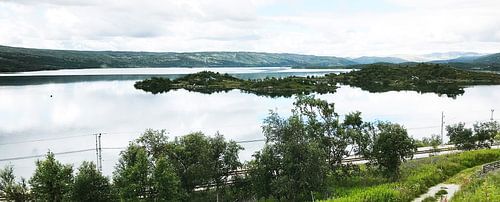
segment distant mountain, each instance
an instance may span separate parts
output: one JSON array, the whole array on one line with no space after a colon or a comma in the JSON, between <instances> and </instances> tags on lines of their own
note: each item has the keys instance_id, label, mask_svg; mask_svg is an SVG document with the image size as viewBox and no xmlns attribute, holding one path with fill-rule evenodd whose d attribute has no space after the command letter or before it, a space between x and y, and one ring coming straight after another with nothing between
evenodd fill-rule
<instances>
[{"instance_id":1,"label":"distant mountain","mask_svg":"<svg viewBox=\"0 0 500 202\"><path fill-rule=\"evenodd\" d=\"M497 54L492 54L480 57L477 58L473 60L473 63L484 64L500 64L500 53L495 53Z\"/></svg>"},{"instance_id":2,"label":"distant mountain","mask_svg":"<svg viewBox=\"0 0 500 202\"><path fill-rule=\"evenodd\" d=\"M460 52L454 51L456 52L440 52L427 54L417 55L410 55L404 54L394 55L394 57L396 57L415 62L422 62L441 61L445 61L453 59L464 58L478 57L486 55L488 55L484 53L468 52Z\"/></svg>"},{"instance_id":3,"label":"distant mountain","mask_svg":"<svg viewBox=\"0 0 500 202\"><path fill-rule=\"evenodd\" d=\"M456 52L449 52L435 53L420 55L424 58L426 58L430 60L447 60L461 58L478 57L483 56L488 54L472 52L458 52L454 51Z\"/></svg>"},{"instance_id":4,"label":"distant mountain","mask_svg":"<svg viewBox=\"0 0 500 202\"><path fill-rule=\"evenodd\" d=\"M473 61L482 56L462 56L464 57L453 58L455 59L443 60L439 60L429 61L432 63L469 63L473 62Z\"/></svg>"},{"instance_id":5,"label":"distant mountain","mask_svg":"<svg viewBox=\"0 0 500 202\"><path fill-rule=\"evenodd\" d=\"M383 63L396 63L394 64L408 62L410 61L402 59L401 58L393 57L378 57L362 56L364 57L360 57L352 59L351 60L359 64L364 64Z\"/></svg>"},{"instance_id":6,"label":"distant mountain","mask_svg":"<svg viewBox=\"0 0 500 202\"><path fill-rule=\"evenodd\" d=\"M0 72L12 72L46 70L93 68L118 68L141 67L300 67L304 68L313 67L336 67L363 68L365 64L393 64L409 66L413 66L415 62L432 61L432 63L445 63L458 68L500 71L500 54L483 55L479 53L467 52L457 52L435 53L418 56L399 55L403 57L374 57L366 56L352 59L330 56L321 56L281 53L245 52L142 52L116 51L86 51L64 50L36 49L0 46ZM430 58L447 58L449 59L430 60Z\"/></svg>"},{"instance_id":7,"label":"distant mountain","mask_svg":"<svg viewBox=\"0 0 500 202\"><path fill-rule=\"evenodd\" d=\"M11 72L62 69L95 68L102 68L106 67L110 68L145 67L256 67L260 66L271 67L285 66L300 67L310 67L314 66L329 67L352 65L357 63L350 60L338 57L328 56L320 56L280 53L244 52L186 52L182 53L170 52L137 52L115 51L82 51L21 48L4 46L0 46L0 72Z\"/></svg>"},{"instance_id":8,"label":"distant mountain","mask_svg":"<svg viewBox=\"0 0 500 202\"><path fill-rule=\"evenodd\" d=\"M492 54L481 56L473 56L454 58L456 59L444 60L432 61L432 63L445 63L458 68L467 69L487 70L494 71L500 71L500 53L495 53L497 54Z\"/></svg>"}]
</instances>

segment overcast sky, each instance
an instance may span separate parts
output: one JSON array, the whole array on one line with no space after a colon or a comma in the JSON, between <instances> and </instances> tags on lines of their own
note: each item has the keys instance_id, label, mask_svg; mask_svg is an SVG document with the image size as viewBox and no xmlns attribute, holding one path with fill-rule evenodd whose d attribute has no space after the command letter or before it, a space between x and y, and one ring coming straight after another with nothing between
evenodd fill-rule
<instances>
[{"instance_id":1,"label":"overcast sky","mask_svg":"<svg viewBox=\"0 0 500 202\"><path fill-rule=\"evenodd\" d=\"M153 51L253 51L298 53L319 55L352 56L370 55L381 56L400 54L421 54L435 52L460 51L469 51L487 53L500 52L500 0L494 0L296 0L109 0L0 0L0 45L58 49Z\"/></svg>"}]
</instances>

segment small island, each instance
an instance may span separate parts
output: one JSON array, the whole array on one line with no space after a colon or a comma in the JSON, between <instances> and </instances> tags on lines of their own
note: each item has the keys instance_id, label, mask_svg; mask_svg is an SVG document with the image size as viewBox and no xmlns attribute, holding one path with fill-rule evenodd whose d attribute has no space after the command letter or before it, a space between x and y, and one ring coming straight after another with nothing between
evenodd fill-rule
<instances>
[{"instance_id":1,"label":"small island","mask_svg":"<svg viewBox=\"0 0 500 202\"><path fill-rule=\"evenodd\" d=\"M337 87L335 81L326 77L302 77L270 78L251 80L245 80L234 77L227 74L223 74L207 71L203 71L198 73L188 75L172 80L168 78L161 78L155 77L134 83L135 88L150 92L154 94L167 92L171 90L184 89L191 91L210 94L217 92L226 92L230 90L237 89L258 95L273 97L289 97L293 95L303 94L318 93L322 94L327 93L334 93Z\"/></svg>"},{"instance_id":2,"label":"small island","mask_svg":"<svg viewBox=\"0 0 500 202\"><path fill-rule=\"evenodd\" d=\"M496 85L500 84L500 74L484 72L462 70L443 65L422 63L414 66L389 65L383 64L365 65L359 70L338 74L328 74L324 76L316 77L300 77L270 78L250 80L244 80L227 74L223 74L207 71L191 74L172 80L168 78L161 78L155 77L134 83L135 88L150 92L154 94L167 92L171 90L184 89L191 91L210 94L216 92L226 92L234 89L238 89L244 92L252 93L257 95L275 97L289 97L293 95L317 93L321 94L328 93L334 93L337 88L337 84L348 85L372 92L403 91L416 91L420 93L426 93L430 92L448 96L453 98L464 93L464 88L468 86L477 85Z\"/></svg>"},{"instance_id":3,"label":"small island","mask_svg":"<svg viewBox=\"0 0 500 202\"><path fill-rule=\"evenodd\" d=\"M462 95L465 87L476 85L500 85L500 74L496 73L473 71L458 69L444 65L423 63L410 66L378 64L365 65L360 71L353 71L337 75L333 74L326 75L332 79L336 79L340 83L346 85L354 86L370 92L405 91L416 91L420 93L428 93L430 92L454 98L458 95Z\"/></svg>"}]
</instances>

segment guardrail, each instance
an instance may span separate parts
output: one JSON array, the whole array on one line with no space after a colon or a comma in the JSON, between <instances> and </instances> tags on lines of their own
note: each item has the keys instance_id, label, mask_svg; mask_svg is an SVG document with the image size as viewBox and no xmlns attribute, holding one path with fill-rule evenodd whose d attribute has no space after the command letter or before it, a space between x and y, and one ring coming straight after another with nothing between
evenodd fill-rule
<instances>
[{"instance_id":1,"label":"guardrail","mask_svg":"<svg viewBox=\"0 0 500 202\"><path fill-rule=\"evenodd\" d=\"M439 153L444 152L457 151L454 145L442 145L437 148L425 147L420 148L420 150L416 151L415 154L416 155L422 154L439 155ZM250 170L247 168L240 168L240 169L228 172L230 178L226 180L224 184L226 185L230 185L234 183L234 177L236 176L245 177L248 173ZM362 162L368 160L363 157L359 156L353 156L349 158L343 159L343 163L349 163ZM208 189L212 188L216 186L214 183L209 183L211 184L206 184L197 186L194 190L201 190Z\"/></svg>"},{"instance_id":2,"label":"guardrail","mask_svg":"<svg viewBox=\"0 0 500 202\"><path fill-rule=\"evenodd\" d=\"M487 173L495 170L500 169L500 161L494 161L496 162L489 163L482 166L481 175L483 175Z\"/></svg>"}]
</instances>

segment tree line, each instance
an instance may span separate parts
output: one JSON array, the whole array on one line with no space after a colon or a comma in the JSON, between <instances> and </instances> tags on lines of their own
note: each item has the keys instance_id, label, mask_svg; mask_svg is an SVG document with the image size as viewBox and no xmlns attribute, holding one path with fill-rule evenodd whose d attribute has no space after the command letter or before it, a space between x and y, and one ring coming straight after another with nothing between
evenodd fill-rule
<instances>
[{"instance_id":1,"label":"tree line","mask_svg":"<svg viewBox=\"0 0 500 202\"><path fill-rule=\"evenodd\" d=\"M65 165L56 160L54 154L49 152L45 159L36 161L36 169L30 179L16 179L13 166L8 166L0 170L0 196L11 201L201 201L275 200L280 201L307 201L329 197L329 180L340 180L359 175L360 165L345 162L350 156L361 156L368 160L367 167L389 181L398 179L400 175L400 165L405 161L412 158L417 149L417 141L409 136L404 126L388 122L366 122L362 120L360 112L353 112L342 118L335 112L335 105L311 96L297 96L291 116L283 117L272 110L263 123L262 130L266 138L266 142L263 148L254 154L250 161L240 162L239 153L244 148L220 134L208 136L200 132L193 133L169 140L164 130L147 130L137 139L131 142L125 150L120 153L120 158L111 177L107 177L97 170L93 162L83 162L76 172L72 165ZM467 129L461 124L447 127L451 142L457 145L458 149L473 149L491 146L495 137L499 137L498 122L475 124L474 129ZM465 139L473 142L473 146L463 143Z\"/></svg>"}]
</instances>

